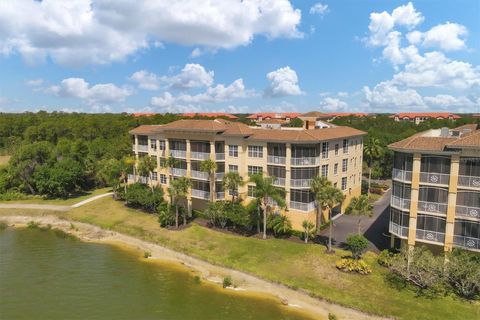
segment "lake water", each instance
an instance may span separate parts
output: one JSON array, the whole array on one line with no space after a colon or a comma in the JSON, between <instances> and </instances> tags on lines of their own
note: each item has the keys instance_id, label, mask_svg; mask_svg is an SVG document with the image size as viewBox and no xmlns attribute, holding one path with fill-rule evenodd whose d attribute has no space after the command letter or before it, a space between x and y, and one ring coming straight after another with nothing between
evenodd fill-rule
<instances>
[{"instance_id":1,"label":"lake water","mask_svg":"<svg viewBox=\"0 0 480 320\"><path fill-rule=\"evenodd\" d=\"M199 284L189 272L167 265L142 261L138 253L127 251L111 245L85 243L78 240L60 237L53 232L34 229L13 229L0 230L0 319L199 319L308 319L302 315L295 313L275 300L236 294L227 289L218 289L209 285Z\"/></svg>"}]
</instances>

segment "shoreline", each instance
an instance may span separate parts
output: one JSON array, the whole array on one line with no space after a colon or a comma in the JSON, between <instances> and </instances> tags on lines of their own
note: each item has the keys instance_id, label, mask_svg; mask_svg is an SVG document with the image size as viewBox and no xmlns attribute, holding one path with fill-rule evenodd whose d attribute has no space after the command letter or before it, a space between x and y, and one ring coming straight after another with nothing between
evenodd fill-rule
<instances>
[{"instance_id":1,"label":"shoreline","mask_svg":"<svg viewBox=\"0 0 480 320\"><path fill-rule=\"evenodd\" d=\"M232 292L251 295L259 294L265 297L271 297L284 307L291 308L291 312L300 312L306 315L327 319L329 313L335 314L340 319L389 319L364 313L360 311L311 297L306 293L294 290L283 285L264 280L244 272L216 265L208 262L170 249L159 245L113 231L103 229L94 225L60 218L53 215L41 216L8 215L0 217L0 220L4 221L11 227L25 227L29 221L34 221L43 225L50 225L76 237L81 241L114 245L134 250L141 253L147 252L151 253L151 257L145 260L153 262L171 263L183 268L187 271L195 271L203 281L221 287L224 276L230 276L236 286L228 288Z\"/></svg>"}]
</instances>

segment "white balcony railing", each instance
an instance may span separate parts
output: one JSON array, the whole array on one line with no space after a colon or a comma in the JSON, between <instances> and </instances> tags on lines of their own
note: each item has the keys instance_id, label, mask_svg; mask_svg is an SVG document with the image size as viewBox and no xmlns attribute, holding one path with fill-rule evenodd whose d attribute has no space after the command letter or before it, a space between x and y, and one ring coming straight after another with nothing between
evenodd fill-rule
<instances>
[{"instance_id":1,"label":"white balcony railing","mask_svg":"<svg viewBox=\"0 0 480 320\"><path fill-rule=\"evenodd\" d=\"M433 242L442 243L446 242L445 241L445 233L438 232L427 230L417 229L416 232L416 239L419 240L425 240Z\"/></svg>"},{"instance_id":2,"label":"white balcony railing","mask_svg":"<svg viewBox=\"0 0 480 320\"><path fill-rule=\"evenodd\" d=\"M443 185L448 185L450 176L449 174L433 173L426 173L422 172L421 174L420 172L420 182L425 183Z\"/></svg>"},{"instance_id":3,"label":"white balcony railing","mask_svg":"<svg viewBox=\"0 0 480 320\"><path fill-rule=\"evenodd\" d=\"M140 152L148 152L148 145L137 145L137 151Z\"/></svg>"},{"instance_id":4,"label":"white balcony railing","mask_svg":"<svg viewBox=\"0 0 480 320\"><path fill-rule=\"evenodd\" d=\"M431 202L425 201L418 201L418 210L421 211L429 213L433 213L446 214L447 212L447 207L448 205L444 203Z\"/></svg>"},{"instance_id":5,"label":"white balcony railing","mask_svg":"<svg viewBox=\"0 0 480 320\"><path fill-rule=\"evenodd\" d=\"M286 157L280 156L274 156L268 155L267 158L267 162L270 164L282 164L282 165L286 164Z\"/></svg>"},{"instance_id":6,"label":"white balcony railing","mask_svg":"<svg viewBox=\"0 0 480 320\"><path fill-rule=\"evenodd\" d=\"M455 246L463 248L468 249L480 250L480 239L471 237L461 236L454 235L454 244Z\"/></svg>"},{"instance_id":7,"label":"white balcony railing","mask_svg":"<svg viewBox=\"0 0 480 320\"><path fill-rule=\"evenodd\" d=\"M175 158L186 158L186 151L184 150L170 150L170 156L174 157Z\"/></svg>"},{"instance_id":8,"label":"white balcony railing","mask_svg":"<svg viewBox=\"0 0 480 320\"><path fill-rule=\"evenodd\" d=\"M395 196L392 196L391 199L391 206L397 208L397 209L408 210L410 209L410 199L406 199Z\"/></svg>"},{"instance_id":9,"label":"white balcony railing","mask_svg":"<svg viewBox=\"0 0 480 320\"><path fill-rule=\"evenodd\" d=\"M193 189L192 190L192 197L203 199L207 199L207 201L210 197L210 192L201 190Z\"/></svg>"},{"instance_id":10,"label":"white balcony railing","mask_svg":"<svg viewBox=\"0 0 480 320\"><path fill-rule=\"evenodd\" d=\"M307 211L307 212L311 211L315 209L315 202L306 203L293 201L290 201L290 209L293 209L303 211Z\"/></svg>"},{"instance_id":11,"label":"white balcony railing","mask_svg":"<svg viewBox=\"0 0 480 320\"><path fill-rule=\"evenodd\" d=\"M223 172L217 172L215 175L215 179L218 180L222 180L225 175L225 173Z\"/></svg>"},{"instance_id":12,"label":"white balcony railing","mask_svg":"<svg viewBox=\"0 0 480 320\"><path fill-rule=\"evenodd\" d=\"M284 178L280 178L276 177L273 182L274 185L279 186L285 186L286 179Z\"/></svg>"},{"instance_id":13,"label":"white balcony railing","mask_svg":"<svg viewBox=\"0 0 480 320\"><path fill-rule=\"evenodd\" d=\"M301 157L299 158L291 158L291 165L298 166L310 166L319 165L320 159L319 161L319 157Z\"/></svg>"},{"instance_id":14,"label":"white balcony railing","mask_svg":"<svg viewBox=\"0 0 480 320\"><path fill-rule=\"evenodd\" d=\"M185 169L175 168L170 169L172 170L172 175L177 176L186 176L187 172L187 170Z\"/></svg>"},{"instance_id":15,"label":"white balcony railing","mask_svg":"<svg viewBox=\"0 0 480 320\"><path fill-rule=\"evenodd\" d=\"M291 179L290 181L292 189L293 188L310 188L311 183L312 179Z\"/></svg>"},{"instance_id":16,"label":"white balcony railing","mask_svg":"<svg viewBox=\"0 0 480 320\"><path fill-rule=\"evenodd\" d=\"M412 173L411 171L407 171L394 168L392 171L392 179L394 180L406 182L411 182L412 178Z\"/></svg>"},{"instance_id":17,"label":"white balcony railing","mask_svg":"<svg viewBox=\"0 0 480 320\"><path fill-rule=\"evenodd\" d=\"M389 225L389 232L396 235L397 236L403 238L408 238L408 232L409 228L404 226L399 225L393 222L390 222Z\"/></svg>"},{"instance_id":18,"label":"white balcony railing","mask_svg":"<svg viewBox=\"0 0 480 320\"><path fill-rule=\"evenodd\" d=\"M215 158L217 161L221 161L225 160L225 153L217 153L215 154Z\"/></svg>"},{"instance_id":19,"label":"white balcony railing","mask_svg":"<svg viewBox=\"0 0 480 320\"><path fill-rule=\"evenodd\" d=\"M190 154L190 158L196 160L203 160L210 159L210 153L200 152L191 152Z\"/></svg>"},{"instance_id":20,"label":"white balcony railing","mask_svg":"<svg viewBox=\"0 0 480 320\"><path fill-rule=\"evenodd\" d=\"M191 170L190 174L191 178L197 179L208 180L209 180L209 174L206 172L199 171L195 170Z\"/></svg>"},{"instance_id":21,"label":"white balcony railing","mask_svg":"<svg viewBox=\"0 0 480 320\"><path fill-rule=\"evenodd\" d=\"M141 176L137 175L129 174L128 177L128 181L132 182L136 182L146 184L148 180L148 177Z\"/></svg>"},{"instance_id":22,"label":"white balcony railing","mask_svg":"<svg viewBox=\"0 0 480 320\"><path fill-rule=\"evenodd\" d=\"M463 187L467 187L480 189L480 177L472 176L466 176L460 175L458 178L458 185Z\"/></svg>"},{"instance_id":23,"label":"white balcony railing","mask_svg":"<svg viewBox=\"0 0 480 320\"><path fill-rule=\"evenodd\" d=\"M459 205L457 205L456 208L456 216L458 217L462 217L475 218L480 219L480 208L476 207L471 207Z\"/></svg>"},{"instance_id":24,"label":"white balcony railing","mask_svg":"<svg viewBox=\"0 0 480 320\"><path fill-rule=\"evenodd\" d=\"M127 177L129 182L134 182L135 178L136 177L132 174L128 174L128 176Z\"/></svg>"}]
</instances>

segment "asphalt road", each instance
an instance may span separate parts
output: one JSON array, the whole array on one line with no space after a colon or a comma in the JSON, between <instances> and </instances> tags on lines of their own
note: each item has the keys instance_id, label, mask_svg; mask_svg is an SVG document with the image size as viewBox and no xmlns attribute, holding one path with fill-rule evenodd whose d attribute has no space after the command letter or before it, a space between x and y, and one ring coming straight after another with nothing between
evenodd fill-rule
<instances>
[{"instance_id":1,"label":"asphalt road","mask_svg":"<svg viewBox=\"0 0 480 320\"><path fill-rule=\"evenodd\" d=\"M361 218L361 232L370 241L369 250L377 252L389 248L390 243L390 239L388 235L389 208L391 191L389 189L374 205L372 218L364 217ZM343 248L346 239L348 235L353 233L356 234L358 229L358 223L359 217L356 216L343 215L334 220L333 241L334 246ZM326 241L328 234L328 228L321 232L321 241Z\"/></svg>"}]
</instances>

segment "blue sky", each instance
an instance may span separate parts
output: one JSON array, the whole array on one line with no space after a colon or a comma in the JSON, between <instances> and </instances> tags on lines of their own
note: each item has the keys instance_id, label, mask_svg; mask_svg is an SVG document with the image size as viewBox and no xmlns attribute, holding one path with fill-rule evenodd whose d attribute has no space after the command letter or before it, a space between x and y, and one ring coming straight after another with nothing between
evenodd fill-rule
<instances>
[{"instance_id":1,"label":"blue sky","mask_svg":"<svg viewBox=\"0 0 480 320\"><path fill-rule=\"evenodd\" d=\"M51 0L20 0L0 2L0 111L9 112L48 110L99 112L185 112L218 111L237 112L282 111L380 112L425 111L480 112L480 1L461 0L449 1L394 1L352 0L348 1L226 0L211 0L208 5L197 0L130 1L74 0L63 3Z\"/></svg>"}]
</instances>

